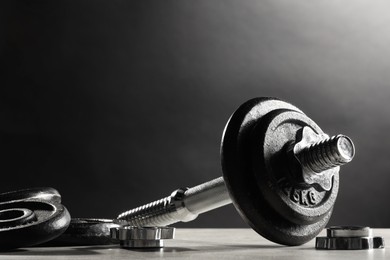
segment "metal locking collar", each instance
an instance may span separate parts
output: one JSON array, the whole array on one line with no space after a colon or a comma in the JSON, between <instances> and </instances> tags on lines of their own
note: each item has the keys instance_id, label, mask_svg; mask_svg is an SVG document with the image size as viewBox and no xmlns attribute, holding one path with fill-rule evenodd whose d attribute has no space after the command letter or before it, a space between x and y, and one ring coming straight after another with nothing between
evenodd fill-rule
<instances>
[{"instance_id":1,"label":"metal locking collar","mask_svg":"<svg viewBox=\"0 0 390 260\"><path fill-rule=\"evenodd\" d=\"M337 227L331 227L327 229L327 237L316 237L316 249L341 250L358 250L367 249L384 248L384 241L383 237L372 237L372 230L368 227L341 226Z\"/></svg>"},{"instance_id":2,"label":"metal locking collar","mask_svg":"<svg viewBox=\"0 0 390 260\"><path fill-rule=\"evenodd\" d=\"M111 239L119 240L121 247L126 248L159 248L164 247L163 239L173 239L175 234L175 228L171 227L144 227L122 226L124 227L111 228Z\"/></svg>"}]
</instances>

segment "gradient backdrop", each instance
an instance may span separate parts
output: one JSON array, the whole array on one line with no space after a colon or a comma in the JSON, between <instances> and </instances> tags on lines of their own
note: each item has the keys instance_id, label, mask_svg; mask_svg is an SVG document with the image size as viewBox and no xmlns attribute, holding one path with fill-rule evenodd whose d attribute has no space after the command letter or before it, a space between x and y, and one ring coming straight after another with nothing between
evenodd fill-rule
<instances>
[{"instance_id":1,"label":"gradient backdrop","mask_svg":"<svg viewBox=\"0 0 390 260\"><path fill-rule=\"evenodd\" d=\"M175 188L195 185L221 175L219 148L222 131L231 113L245 100L259 96L275 96L291 102L301 108L329 134L345 133L354 140L357 150L355 160L341 170L341 187L331 224L367 225L374 227L390 227L389 187L390 151L390 1L364 0L258 0L236 1L232 0L98 1L42 1L0 1L0 48L0 166L1 174L0 191L37 186L52 186L61 192L64 203L74 217L116 217L119 212L170 194ZM200 216L196 221L176 226L195 227L247 227L231 205Z\"/></svg>"}]
</instances>

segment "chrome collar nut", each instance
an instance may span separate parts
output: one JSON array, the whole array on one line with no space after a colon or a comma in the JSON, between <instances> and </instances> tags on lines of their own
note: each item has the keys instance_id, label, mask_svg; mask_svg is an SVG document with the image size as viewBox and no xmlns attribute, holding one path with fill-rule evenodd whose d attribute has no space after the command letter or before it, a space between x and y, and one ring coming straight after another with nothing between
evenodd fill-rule
<instances>
[{"instance_id":1,"label":"chrome collar nut","mask_svg":"<svg viewBox=\"0 0 390 260\"><path fill-rule=\"evenodd\" d=\"M144 227L122 226L124 227L111 228L111 238L119 241L122 248L132 249L143 248L160 248L164 247L163 239L173 239L175 234L175 228L171 227Z\"/></svg>"},{"instance_id":2,"label":"chrome collar nut","mask_svg":"<svg viewBox=\"0 0 390 260\"><path fill-rule=\"evenodd\" d=\"M384 248L385 246L383 237L372 237L372 230L368 227L344 226L337 227L331 227L327 229L327 237L316 237L316 249L337 250L360 250L369 249Z\"/></svg>"}]
</instances>

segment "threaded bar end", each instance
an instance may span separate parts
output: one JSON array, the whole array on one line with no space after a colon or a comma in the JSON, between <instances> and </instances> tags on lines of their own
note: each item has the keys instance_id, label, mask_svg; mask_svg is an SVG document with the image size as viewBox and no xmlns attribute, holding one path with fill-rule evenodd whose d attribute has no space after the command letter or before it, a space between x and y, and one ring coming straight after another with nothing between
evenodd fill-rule
<instances>
[{"instance_id":1,"label":"threaded bar end","mask_svg":"<svg viewBox=\"0 0 390 260\"><path fill-rule=\"evenodd\" d=\"M172 224L179 221L173 218L172 213L176 211L175 205L171 203L172 196L167 197L136 208L122 213L117 217L117 219L126 221L126 225L142 227L151 226L164 226Z\"/></svg>"},{"instance_id":2,"label":"threaded bar end","mask_svg":"<svg viewBox=\"0 0 390 260\"><path fill-rule=\"evenodd\" d=\"M349 162L353 159L355 152L354 144L350 138L344 135L337 135L319 142L311 145L305 149L300 152L299 159L303 167L307 168L315 172L319 173L328 169L342 165L343 165Z\"/></svg>"}]
</instances>

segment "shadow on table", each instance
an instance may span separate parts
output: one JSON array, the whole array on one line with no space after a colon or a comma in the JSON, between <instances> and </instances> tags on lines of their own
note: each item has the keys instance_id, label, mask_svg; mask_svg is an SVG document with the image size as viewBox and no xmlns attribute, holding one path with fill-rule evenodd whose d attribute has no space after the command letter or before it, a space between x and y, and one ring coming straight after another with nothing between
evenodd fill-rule
<instances>
[{"instance_id":1,"label":"shadow on table","mask_svg":"<svg viewBox=\"0 0 390 260\"><path fill-rule=\"evenodd\" d=\"M228 251L244 250L265 249L270 249L281 248L284 246L278 245L257 245L249 244L251 245L239 244L235 245L229 244L216 244L214 245L202 245L200 246L198 245L191 248L183 247L170 247L164 248L162 252L166 253L185 252L192 252L196 251L207 252ZM138 250L136 251L142 252L145 250Z\"/></svg>"},{"instance_id":2,"label":"shadow on table","mask_svg":"<svg viewBox=\"0 0 390 260\"><path fill-rule=\"evenodd\" d=\"M95 250L109 249L113 247L95 247L90 246L88 247L69 247L65 248L55 247L57 248L51 247L43 247L31 249L17 249L1 252L0 251L0 256L5 255L21 255L48 256L67 255L72 256L72 255L76 256L81 255L97 255L101 254Z\"/></svg>"},{"instance_id":3,"label":"shadow on table","mask_svg":"<svg viewBox=\"0 0 390 260\"><path fill-rule=\"evenodd\" d=\"M274 244L276 245L255 245L251 244L249 245L245 245L239 244L241 245L225 245L225 247L237 248L242 249L271 249L280 248L284 248L285 246Z\"/></svg>"},{"instance_id":4,"label":"shadow on table","mask_svg":"<svg viewBox=\"0 0 390 260\"><path fill-rule=\"evenodd\" d=\"M98 251L101 250L115 249L120 247L104 246L85 246L81 247L39 247L32 249L16 249L3 252L0 252L0 256L5 255L9 255L26 256L30 255L39 256L69 256L92 255L98 255L102 253ZM284 247L279 245L254 245L252 244L248 245L216 244L214 245L208 245L194 246L193 248L183 247L172 247L144 249L122 249L130 251L142 253L153 252L167 253L167 254L187 252L211 252L226 251L262 249L271 249Z\"/></svg>"},{"instance_id":5,"label":"shadow on table","mask_svg":"<svg viewBox=\"0 0 390 260\"><path fill-rule=\"evenodd\" d=\"M126 250L134 252L142 252L140 253L147 252L151 252L170 253L174 253L187 252L200 251L197 249L180 247L167 247L163 248L148 248L150 249L144 248L139 248L123 249Z\"/></svg>"}]
</instances>

